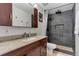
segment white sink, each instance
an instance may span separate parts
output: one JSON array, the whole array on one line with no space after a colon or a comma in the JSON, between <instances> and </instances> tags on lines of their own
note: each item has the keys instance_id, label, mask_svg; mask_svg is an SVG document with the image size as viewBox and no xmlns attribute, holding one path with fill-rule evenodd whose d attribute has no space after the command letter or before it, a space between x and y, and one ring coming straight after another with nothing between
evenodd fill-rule
<instances>
[{"instance_id":1,"label":"white sink","mask_svg":"<svg viewBox=\"0 0 79 59\"><path fill-rule=\"evenodd\" d=\"M21 40L25 42L31 41L37 39L35 38L31 38L33 37L29 38L25 38Z\"/></svg>"}]
</instances>

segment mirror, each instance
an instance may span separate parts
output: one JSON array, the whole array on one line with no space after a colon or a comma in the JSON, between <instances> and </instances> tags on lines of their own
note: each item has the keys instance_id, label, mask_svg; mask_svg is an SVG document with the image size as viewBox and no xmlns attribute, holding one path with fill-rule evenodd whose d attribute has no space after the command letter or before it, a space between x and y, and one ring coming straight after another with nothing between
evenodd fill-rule
<instances>
[{"instance_id":1,"label":"mirror","mask_svg":"<svg viewBox=\"0 0 79 59\"><path fill-rule=\"evenodd\" d=\"M38 10L36 8L35 9L31 3L0 3L0 26L10 26L23 27L32 27L37 28L38 26Z\"/></svg>"},{"instance_id":2,"label":"mirror","mask_svg":"<svg viewBox=\"0 0 79 59\"><path fill-rule=\"evenodd\" d=\"M28 3L13 3L12 6L12 17L13 15L12 22L12 26L16 26L27 27L32 27L32 21L34 17L33 18L34 12L34 8Z\"/></svg>"}]
</instances>

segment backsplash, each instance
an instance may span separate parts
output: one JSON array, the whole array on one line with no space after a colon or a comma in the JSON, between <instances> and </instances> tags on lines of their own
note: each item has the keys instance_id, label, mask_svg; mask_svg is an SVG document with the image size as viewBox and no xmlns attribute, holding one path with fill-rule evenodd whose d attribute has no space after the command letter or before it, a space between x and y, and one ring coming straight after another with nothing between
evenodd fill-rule
<instances>
[{"instance_id":1,"label":"backsplash","mask_svg":"<svg viewBox=\"0 0 79 59\"><path fill-rule=\"evenodd\" d=\"M4 26L0 26L0 37L4 36L17 35L23 34L24 32L29 33L37 33L37 28L23 28L11 27Z\"/></svg>"},{"instance_id":2,"label":"backsplash","mask_svg":"<svg viewBox=\"0 0 79 59\"><path fill-rule=\"evenodd\" d=\"M13 40L19 39L23 38L23 35L9 35L11 36L6 36L0 37L0 42L8 41Z\"/></svg>"},{"instance_id":3,"label":"backsplash","mask_svg":"<svg viewBox=\"0 0 79 59\"><path fill-rule=\"evenodd\" d=\"M0 26L0 42L9 40L13 40L18 38L22 38L22 36L25 32L28 33L37 33L37 29L35 28L22 28L12 27L4 26Z\"/></svg>"}]
</instances>

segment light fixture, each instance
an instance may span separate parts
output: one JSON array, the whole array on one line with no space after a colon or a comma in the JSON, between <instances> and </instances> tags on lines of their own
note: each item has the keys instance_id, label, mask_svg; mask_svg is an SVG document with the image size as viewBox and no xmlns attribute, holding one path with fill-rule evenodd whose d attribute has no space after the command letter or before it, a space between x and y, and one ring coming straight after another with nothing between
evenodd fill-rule
<instances>
[{"instance_id":1,"label":"light fixture","mask_svg":"<svg viewBox=\"0 0 79 59\"><path fill-rule=\"evenodd\" d=\"M61 10L57 10L56 13L57 14L61 14Z\"/></svg>"},{"instance_id":2,"label":"light fixture","mask_svg":"<svg viewBox=\"0 0 79 59\"><path fill-rule=\"evenodd\" d=\"M43 6L47 6L49 4L47 3L42 3Z\"/></svg>"},{"instance_id":3,"label":"light fixture","mask_svg":"<svg viewBox=\"0 0 79 59\"><path fill-rule=\"evenodd\" d=\"M37 6L37 4L35 3L29 3L30 6L31 4L31 6L36 8Z\"/></svg>"}]
</instances>

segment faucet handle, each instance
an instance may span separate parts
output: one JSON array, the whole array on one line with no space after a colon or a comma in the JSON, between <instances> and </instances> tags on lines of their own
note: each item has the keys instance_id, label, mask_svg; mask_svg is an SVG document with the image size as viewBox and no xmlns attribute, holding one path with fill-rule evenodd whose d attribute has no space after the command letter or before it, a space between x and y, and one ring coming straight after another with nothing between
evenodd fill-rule
<instances>
[{"instance_id":1,"label":"faucet handle","mask_svg":"<svg viewBox=\"0 0 79 59\"><path fill-rule=\"evenodd\" d=\"M24 32L24 35L26 35L26 32Z\"/></svg>"},{"instance_id":2,"label":"faucet handle","mask_svg":"<svg viewBox=\"0 0 79 59\"><path fill-rule=\"evenodd\" d=\"M30 37L31 36L29 32L28 36Z\"/></svg>"},{"instance_id":3,"label":"faucet handle","mask_svg":"<svg viewBox=\"0 0 79 59\"><path fill-rule=\"evenodd\" d=\"M24 31L23 37L27 37L27 33L25 32Z\"/></svg>"}]
</instances>

